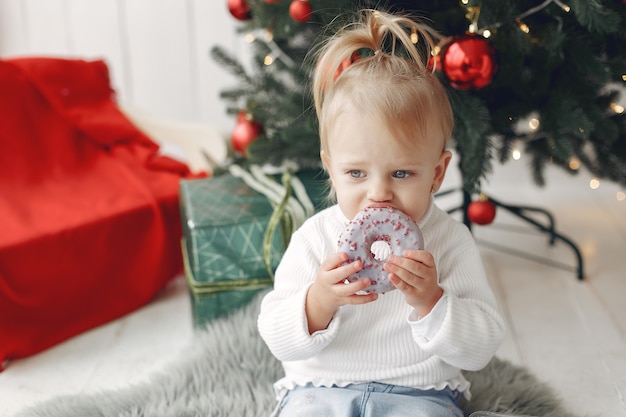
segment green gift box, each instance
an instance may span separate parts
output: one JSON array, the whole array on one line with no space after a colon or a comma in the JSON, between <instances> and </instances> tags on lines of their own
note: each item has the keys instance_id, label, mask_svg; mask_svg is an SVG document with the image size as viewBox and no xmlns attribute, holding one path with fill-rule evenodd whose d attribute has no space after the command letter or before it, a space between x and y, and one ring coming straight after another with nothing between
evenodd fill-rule
<instances>
[{"instance_id":1,"label":"green gift box","mask_svg":"<svg viewBox=\"0 0 626 417\"><path fill-rule=\"evenodd\" d=\"M208 321L231 311L249 302L259 291L272 285L271 273L276 269L292 232L289 217L285 214L276 213L278 204L272 204L266 195L256 191L239 178L228 173L207 179L183 180L180 186L181 215L183 230L182 247L185 271L191 298L194 326L201 327ZM298 171L297 177L304 186L315 212L324 207L326 193L324 173L319 170Z\"/></svg>"}]
</instances>

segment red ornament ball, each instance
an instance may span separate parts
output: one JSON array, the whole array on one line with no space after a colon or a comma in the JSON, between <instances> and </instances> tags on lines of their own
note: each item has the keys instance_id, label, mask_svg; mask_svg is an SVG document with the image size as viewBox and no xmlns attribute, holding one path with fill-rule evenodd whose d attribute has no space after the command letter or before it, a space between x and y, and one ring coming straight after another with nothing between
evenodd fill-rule
<instances>
[{"instance_id":1,"label":"red ornament ball","mask_svg":"<svg viewBox=\"0 0 626 417\"><path fill-rule=\"evenodd\" d=\"M311 6L308 0L294 0L291 4L289 8L289 13L292 18L296 21L302 23L307 22L310 18L313 11Z\"/></svg>"},{"instance_id":2,"label":"red ornament ball","mask_svg":"<svg viewBox=\"0 0 626 417\"><path fill-rule=\"evenodd\" d=\"M257 121L251 119L251 118L244 116L240 113L237 119L237 123L231 134L231 143L234 150L242 154L246 155L248 146L255 141L258 136L262 133L263 129L262 125Z\"/></svg>"},{"instance_id":3,"label":"red ornament ball","mask_svg":"<svg viewBox=\"0 0 626 417\"><path fill-rule=\"evenodd\" d=\"M469 220L473 223L480 225L486 225L490 224L494 221L496 214L496 208L495 204L487 199L483 199L471 202L468 206L467 213Z\"/></svg>"},{"instance_id":4,"label":"red ornament ball","mask_svg":"<svg viewBox=\"0 0 626 417\"><path fill-rule=\"evenodd\" d=\"M427 69L430 71L434 71L438 72L442 70L441 58L441 54L437 54L429 57L427 64Z\"/></svg>"},{"instance_id":5,"label":"red ornament ball","mask_svg":"<svg viewBox=\"0 0 626 417\"><path fill-rule=\"evenodd\" d=\"M442 56L442 64L443 70L451 85L460 90L480 89L490 84L497 70L497 59L495 49L489 40L479 35L473 34L466 34L456 38L446 46Z\"/></svg>"},{"instance_id":6,"label":"red ornament ball","mask_svg":"<svg viewBox=\"0 0 626 417\"><path fill-rule=\"evenodd\" d=\"M247 0L228 0L227 5L229 10L233 17L239 20L243 21L251 19L251 14L249 6Z\"/></svg>"}]
</instances>

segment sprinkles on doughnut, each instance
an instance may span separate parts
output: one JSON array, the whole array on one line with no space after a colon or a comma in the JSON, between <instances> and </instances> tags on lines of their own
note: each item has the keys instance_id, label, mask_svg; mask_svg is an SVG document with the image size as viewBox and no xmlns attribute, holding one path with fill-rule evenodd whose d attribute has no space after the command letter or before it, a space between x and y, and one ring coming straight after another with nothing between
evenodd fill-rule
<instances>
[{"instance_id":1,"label":"sprinkles on doughnut","mask_svg":"<svg viewBox=\"0 0 626 417\"><path fill-rule=\"evenodd\" d=\"M368 277L373 281L371 285L362 290L367 293L377 293L381 294L395 289L394 285L388 280L388 273L382 269L388 256L376 256L371 247L377 242L384 242L383 246L388 246L392 254L402 256L404 249L424 249L423 239L420 229L414 220L400 210L389 207L366 207L356 215L339 238L338 244L340 252L346 252L349 257L345 264L360 260L364 264L362 269L348 277L348 282L354 282L359 279Z\"/></svg>"}]
</instances>

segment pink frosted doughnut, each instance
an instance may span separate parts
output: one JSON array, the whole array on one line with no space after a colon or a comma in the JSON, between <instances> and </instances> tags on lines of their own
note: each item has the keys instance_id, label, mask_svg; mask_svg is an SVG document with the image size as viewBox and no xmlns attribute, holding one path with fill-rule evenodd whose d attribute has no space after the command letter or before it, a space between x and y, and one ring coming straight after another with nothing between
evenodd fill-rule
<instances>
[{"instance_id":1,"label":"pink frosted doughnut","mask_svg":"<svg viewBox=\"0 0 626 417\"><path fill-rule=\"evenodd\" d=\"M404 249L423 249L423 239L420 229L414 220L401 211L390 207L386 208L379 208L367 207L357 214L341 235L338 242L339 252L346 252L349 258L346 264L359 260L363 262L363 268L349 277L347 281L354 282L361 278L368 278L372 279L372 284L363 290L367 293L386 293L396 288L388 279L388 273L382 269L388 255L378 260L372 250L372 245L376 242L385 242L393 255L402 256Z\"/></svg>"}]
</instances>

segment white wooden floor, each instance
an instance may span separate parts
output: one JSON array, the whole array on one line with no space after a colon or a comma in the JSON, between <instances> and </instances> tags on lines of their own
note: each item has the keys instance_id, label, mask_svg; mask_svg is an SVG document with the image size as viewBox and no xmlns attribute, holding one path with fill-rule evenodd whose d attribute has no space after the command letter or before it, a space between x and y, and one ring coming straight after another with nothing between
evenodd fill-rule
<instances>
[{"instance_id":1,"label":"white wooden floor","mask_svg":"<svg viewBox=\"0 0 626 417\"><path fill-rule=\"evenodd\" d=\"M584 257L585 282L578 282L574 272L557 268L492 249L489 245L496 243L574 266L575 259L569 247L559 243L551 248L546 237L499 209L494 225L474 228L476 238L482 242L484 261L508 324L508 336L497 355L530 367L541 379L551 384L579 416L626 417L626 201L618 201L616 194L620 188L603 182L597 190L590 190L588 174L572 177L560 171L550 170L547 188L541 189L532 184L523 159L497 168L485 190L503 202L539 206L551 210L556 218L558 230L578 243ZM190 307L183 279L177 279L151 304L121 319L83 334L33 357L13 362L0 375L0 417L8 417L20 408L59 394L87 392L117 387L143 379L177 357L183 347L189 342L192 333ZM441 206L453 207L455 197L441 198ZM459 181L453 170L447 181L450 186ZM520 226L520 230L510 230L510 226Z\"/></svg>"}]
</instances>

